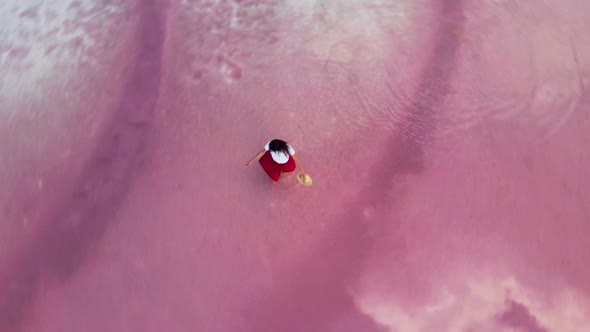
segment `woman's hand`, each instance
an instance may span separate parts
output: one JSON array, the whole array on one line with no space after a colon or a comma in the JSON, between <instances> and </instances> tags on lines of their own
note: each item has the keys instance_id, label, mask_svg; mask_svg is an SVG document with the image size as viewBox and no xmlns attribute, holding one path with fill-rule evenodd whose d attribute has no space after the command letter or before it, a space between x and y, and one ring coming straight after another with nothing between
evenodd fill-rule
<instances>
[{"instance_id":1,"label":"woman's hand","mask_svg":"<svg viewBox=\"0 0 590 332\"><path fill-rule=\"evenodd\" d=\"M302 167L300 162L297 156L296 155L292 155L293 158L295 162L296 166L299 170L299 174L300 173L306 174L303 168Z\"/></svg>"},{"instance_id":2,"label":"woman's hand","mask_svg":"<svg viewBox=\"0 0 590 332\"><path fill-rule=\"evenodd\" d=\"M250 166L253 162L261 158L266 151L265 148L258 153L250 160L245 164L246 167Z\"/></svg>"}]
</instances>

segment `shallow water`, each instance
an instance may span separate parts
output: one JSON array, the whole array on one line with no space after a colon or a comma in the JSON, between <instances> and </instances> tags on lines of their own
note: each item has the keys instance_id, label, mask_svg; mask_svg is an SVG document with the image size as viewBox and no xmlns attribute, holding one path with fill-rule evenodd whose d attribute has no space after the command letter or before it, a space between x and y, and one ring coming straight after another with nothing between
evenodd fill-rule
<instances>
[{"instance_id":1,"label":"shallow water","mask_svg":"<svg viewBox=\"0 0 590 332\"><path fill-rule=\"evenodd\" d=\"M169 0L139 1L58 0L5 0L0 5L0 209L0 331L493 331L590 331L590 246L584 235L590 230L589 141L590 5L580 0L527 2L506 0L466 1ZM303 188L292 175L273 187L257 164L245 169L243 164L275 136L291 142L314 183Z\"/></svg>"}]
</instances>

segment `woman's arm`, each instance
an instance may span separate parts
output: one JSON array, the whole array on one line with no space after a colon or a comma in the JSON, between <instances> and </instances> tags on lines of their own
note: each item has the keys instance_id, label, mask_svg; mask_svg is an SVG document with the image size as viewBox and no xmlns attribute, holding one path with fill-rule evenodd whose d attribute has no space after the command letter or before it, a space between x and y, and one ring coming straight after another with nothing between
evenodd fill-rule
<instances>
[{"instance_id":1,"label":"woman's arm","mask_svg":"<svg viewBox=\"0 0 590 332\"><path fill-rule=\"evenodd\" d=\"M301 173L305 173L305 171L304 171L298 158L296 155L292 155L293 158L295 162L297 167L299 168Z\"/></svg>"},{"instance_id":2,"label":"woman's arm","mask_svg":"<svg viewBox=\"0 0 590 332\"><path fill-rule=\"evenodd\" d=\"M265 149L264 149L259 152L252 158L246 163L246 166L250 166L250 164L256 160L257 160L263 156L266 151Z\"/></svg>"}]
</instances>

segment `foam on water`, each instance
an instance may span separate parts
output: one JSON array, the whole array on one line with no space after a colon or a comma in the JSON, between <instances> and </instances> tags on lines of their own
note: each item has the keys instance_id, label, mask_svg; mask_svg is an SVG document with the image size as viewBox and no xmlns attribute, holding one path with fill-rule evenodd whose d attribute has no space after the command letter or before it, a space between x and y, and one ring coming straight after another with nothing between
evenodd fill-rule
<instances>
[{"instance_id":1,"label":"foam on water","mask_svg":"<svg viewBox=\"0 0 590 332\"><path fill-rule=\"evenodd\" d=\"M471 279L461 280L465 286L454 288L443 288L427 303L418 310L410 309L414 305L403 305L404 301L394 301L382 293L372 293L369 286L361 295L356 297L356 302L360 309L380 324L388 327L389 331L405 331L412 332L442 330L447 331L514 331L515 327L533 331L553 331L576 332L582 327L590 328L588 313L584 311L583 299L572 289L564 289L550 300L544 298L533 290L526 287L512 277L496 279L475 277Z\"/></svg>"},{"instance_id":2,"label":"foam on water","mask_svg":"<svg viewBox=\"0 0 590 332\"><path fill-rule=\"evenodd\" d=\"M3 74L0 78L0 96L7 97L27 96L27 98L39 97L44 87L61 83L76 71L76 66L86 63L92 64L96 58L91 52L101 45L105 45L105 39L103 25L111 23L110 18L120 13L121 7L111 3L92 0L57 0L53 1L33 0L3 0L0 4L0 69Z\"/></svg>"},{"instance_id":3,"label":"foam on water","mask_svg":"<svg viewBox=\"0 0 590 332\"><path fill-rule=\"evenodd\" d=\"M272 1L261 1L256 3L183 0L178 7L179 16L191 26L191 38L187 41L194 51L195 72L217 73L225 83L229 84L239 80L227 70L228 64L250 71L258 66L269 65L294 52L306 51L320 60L328 60L347 63L360 52L383 60L393 38L385 36L394 34L401 35L406 34L411 22L411 15L419 5L410 5L379 0L365 1L349 1L344 4L337 2L322 2L314 0L302 1L290 0L280 6ZM197 81L202 80L202 74L197 74ZM372 10L361 10L368 7ZM204 31L209 33L202 35Z\"/></svg>"},{"instance_id":4,"label":"foam on water","mask_svg":"<svg viewBox=\"0 0 590 332\"><path fill-rule=\"evenodd\" d=\"M337 61L346 63L350 61L355 48L370 47L384 52L382 40L392 40L386 36L392 33L404 34L410 25L410 14L413 8L406 3L377 0L369 1L325 2L321 2L316 0L304 1L288 0L289 9L296 16L302 17L303 21L311 27L305 42L305 48L314 54L320 59ZM371 10L360 10L368 7Z\"/></svg>"}]
</instances>

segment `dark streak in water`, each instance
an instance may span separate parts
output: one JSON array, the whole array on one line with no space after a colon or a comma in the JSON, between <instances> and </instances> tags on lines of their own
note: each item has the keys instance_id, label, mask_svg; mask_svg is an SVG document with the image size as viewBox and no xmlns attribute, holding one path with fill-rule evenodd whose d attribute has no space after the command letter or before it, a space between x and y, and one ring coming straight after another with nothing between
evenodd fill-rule
<instances>
[{"instance_id":1,"label":"dark streak in water","mask_svg":"<svg viewBox=\"0 0 590 332\"><path fill-rule=\"evenodd\" d=\"M432 135L436 126L436 117L441 115L434 113L440 109L440 105L445 99L450 91L451 80L457 64L457 53L459 46L453 37L453 31L461 27L464 23L464 17L462 11L462 1L458 0L444 1L442 12L443 17L435 46L423 75L412 104L405 114L409 114L407 121L403 121L401 146L398 153L394 154L395 160L383 164L389 166L394 165L391 175L395 175L399 173L414 173L422 171L425 145L432 140ZM399 136L395 135L393 145L398 145Z\"/></svg>"},{"instance_id":2,"label":"dark streak in water","mask_svg":"<svg viewBox=\"0 0 590 332\"><path fill-rule=\"evenodd\" d=\"M507 300L508 307L501 313L495 316L496 321L505 326L524 331L531 332L548 332L539 322L535 316L531 314L531 313L527 307L521 303L511 300Z\"/></svg>"},{"instance_id":3,"label":"dark streak in water","mask_svg":"<svg viewBox=\"0 0 590 332\"><path fill-rule=\"evenodd\" d=\"M125 86L125 90L110 127L104 134L97 147L93 157L88 163L79 179L75 190L61 204L46 225L33 245L20 255L6 275L0 276L0 331L16 332L23 329L28 310L34 302L38 284L46 279L56 279L64 282L78 271L109 226L132 184L134 174L140 166L145 152L145 143L149 133L149 120L153 117L160 87L162 51L165 33L165 18L158 1L142 1L139 9L140 19L137 35L137 59L134 70Z\"/></svg>"}]
</instances>

